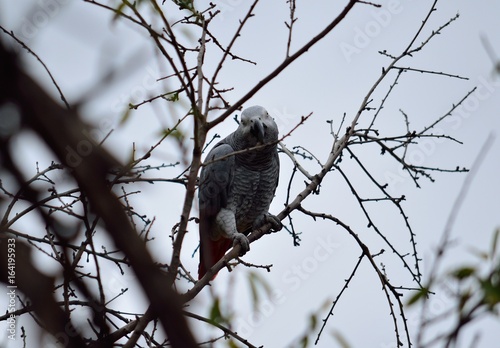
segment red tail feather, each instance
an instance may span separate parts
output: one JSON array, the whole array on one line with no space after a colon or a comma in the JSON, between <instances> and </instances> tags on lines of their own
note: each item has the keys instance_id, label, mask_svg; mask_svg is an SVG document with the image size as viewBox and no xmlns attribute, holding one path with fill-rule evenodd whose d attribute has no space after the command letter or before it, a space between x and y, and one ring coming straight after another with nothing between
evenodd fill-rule
<instances>
[{"instance_id":1,"label":"red tail feather","mask_svg":"<svg viewBox=\"0 0 500 348\"><path fill-rule=\"evenodd\" d=\"M208 269L209 269L219 261L230 248L232 244L232 240L225 238L221 238L217 241L207 240L202 241L200 247L200 261L198 271L198 279L201 279L206 273ZM217 273L212 277L212 281L216 277Z\"/></svg>"}]
</instances>

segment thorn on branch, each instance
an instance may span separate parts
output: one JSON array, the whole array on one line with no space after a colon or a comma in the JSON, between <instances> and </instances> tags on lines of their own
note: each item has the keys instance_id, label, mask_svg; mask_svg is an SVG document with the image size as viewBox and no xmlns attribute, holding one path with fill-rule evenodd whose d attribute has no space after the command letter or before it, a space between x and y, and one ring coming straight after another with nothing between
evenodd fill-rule
<instances>
[{"instance_id":1,"label":"thorn on branch","mask_svg":"<svg viewBox=\"0 0 500 348\"><path fill-rule=\"evenodd\" d=\"M246 262L239 257L236 258L238 264L239 263L240 263L245 266L251 268L259 268L264 269L268 272L271 272L271 268L274 266L272 264L268 265L259 265L247 262Z\"/></svg>"},{"instance_id":2,"label":"thorn on branch","mask_svg":"<svg viewBox=\"0 0 500 348\"><path fill-rule=\"evenodd\" d=\"M377 4L372 2L361 0L359 0L356 2L372 6L377 8L381 8L382 6L381 4Z\"/></svg>"}]
</instances>

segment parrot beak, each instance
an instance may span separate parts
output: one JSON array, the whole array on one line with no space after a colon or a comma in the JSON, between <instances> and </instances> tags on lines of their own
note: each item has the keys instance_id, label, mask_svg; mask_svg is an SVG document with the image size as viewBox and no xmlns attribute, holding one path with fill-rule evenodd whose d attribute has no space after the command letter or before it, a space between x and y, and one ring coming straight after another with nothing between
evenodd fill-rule
<instances>
[{"instance_id":1,"label":"parrot beak","mask_svg":"<svg viewBox=\"0 0 500 348\"><path fill-rule=\"evenodd\" d=\"M251 128L251 132L258 140L262 145L264 142L264 136L265 134L264 127L261 121L259 120L255 120L252 125Z\"/></svg>"}]
</instances>

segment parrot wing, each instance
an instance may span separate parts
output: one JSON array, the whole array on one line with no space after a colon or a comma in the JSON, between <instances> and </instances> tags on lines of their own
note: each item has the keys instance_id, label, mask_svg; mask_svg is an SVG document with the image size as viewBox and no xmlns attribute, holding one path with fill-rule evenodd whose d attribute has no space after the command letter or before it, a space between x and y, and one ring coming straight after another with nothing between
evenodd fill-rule
<instances>
[{"instance_id":1,"label":"parrot wing","mask_svg":"<svg viewBox=\"0 0 500 348\"><path fill-rule=\"evenodd\" d=\"M224 159L216 161L217 159L234 152L233 148L222 139L209 153L206 159L207 164L202 170L200 175L199 196L199 205L200 215L199 223L200 245L200 261L198 271L198 279L201 279L208 269L209 269L221 258L232 245L232 240L222 237L218 231L216 220L216 216L222 208L226 207L234 172L235 160L235 156L230 156Z\"/></svg>"}]
</instances>

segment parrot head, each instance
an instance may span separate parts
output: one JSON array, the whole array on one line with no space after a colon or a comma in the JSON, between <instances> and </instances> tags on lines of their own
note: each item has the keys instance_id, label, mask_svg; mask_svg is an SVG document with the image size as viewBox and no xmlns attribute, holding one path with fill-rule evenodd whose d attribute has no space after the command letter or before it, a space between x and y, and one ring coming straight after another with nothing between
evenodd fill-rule
<instances>
[{"instance_id":1,"label":"parrot head","mask_svg":"<svg viewBox=\"0 0 500 348\"><path fill-rule=\"evenodd\" d=\"M262 106L252 106L242 111L240 124L237 130L241 138L246 140L246 147L250 147L261 144L265 144L274 142L278 140L278 129L274 120Z\"/></svg>"}]
</instances>

